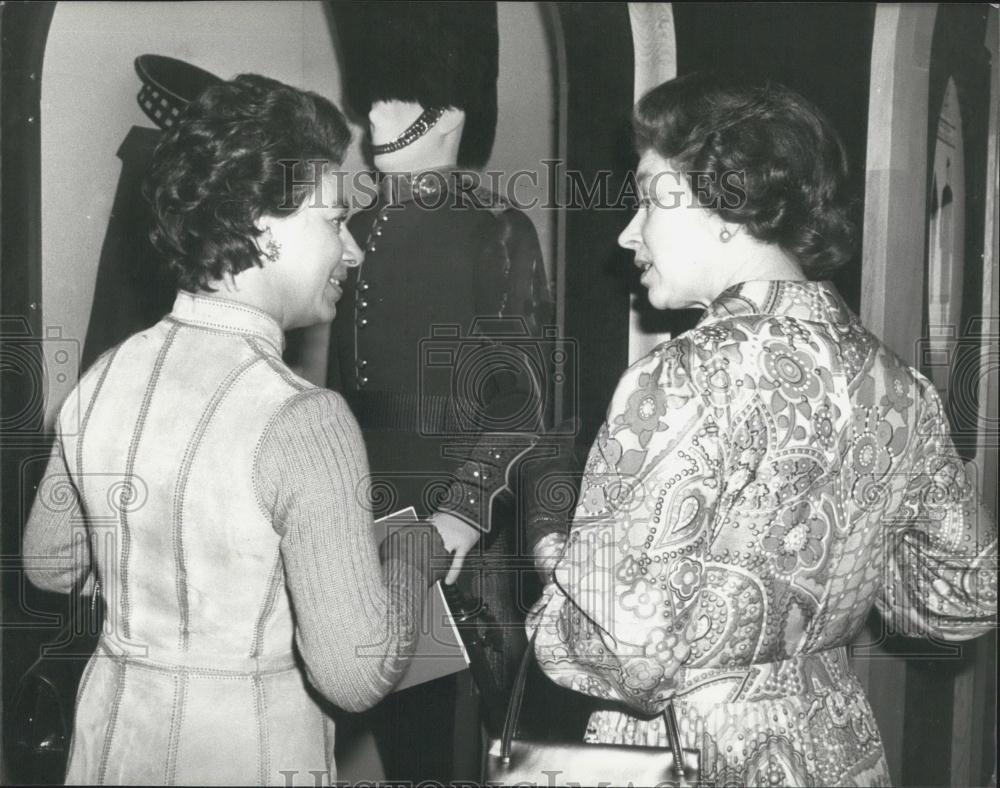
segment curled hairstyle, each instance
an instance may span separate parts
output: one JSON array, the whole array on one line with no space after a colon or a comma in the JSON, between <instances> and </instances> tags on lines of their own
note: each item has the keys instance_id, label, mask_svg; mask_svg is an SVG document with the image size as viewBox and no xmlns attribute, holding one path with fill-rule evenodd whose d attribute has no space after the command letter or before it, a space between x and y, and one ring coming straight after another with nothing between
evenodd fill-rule
<instances>
[{"instance_id":1,"label":"curled hairstyle","mask_svg":"<svg viewBox=\"0 0 1000 788\"><path fill-rule=\"evenodd\" d=\"M687 175L695 194L725 221L742 225L756 240L777 245L796 258L809 278L819 278L847 262L855 252L857 232L847 191L847 157L839 135L813 104L779 83L753 84L715 74L691 74L665 83L649 91L636 106L633 116L634 141L640 153L653 150ZM739 183L739 200L726 186Z\"/></svg>"},{"instance_id":2,"label":"curled hairstyle","mask_svg":"<svg viewBox=\"0 0 1000 788\"><path fill-rule=\"evenodd\" d=\"M341 165L351 135L343 115L328 99L255 74L243 74L228 82L221 82L205 90L188 106L158 145L142 189L156 220L149 237L166 259L184 290L204 290L226 273L235 274L261 262L257 239L261 232L255 224L262 215L287 215L295 212L313 192L325 164Z\"/></svg>"}]
</instances>

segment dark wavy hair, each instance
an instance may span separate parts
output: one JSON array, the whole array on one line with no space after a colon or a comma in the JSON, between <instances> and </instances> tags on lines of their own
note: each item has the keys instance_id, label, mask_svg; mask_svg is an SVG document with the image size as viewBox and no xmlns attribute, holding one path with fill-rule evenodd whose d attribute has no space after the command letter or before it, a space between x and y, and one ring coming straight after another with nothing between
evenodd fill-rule
<instances>
[{"instance_id":1,"label":"dark wavy hair","mask_svg":"<svg viewBox=\"0 0 1000 788\"><path fill-rule=\"evenodd\" d=\"M719 73L696 73L671 80L649 91L635 107L632 124L636 146L640 153L652 149L686 174L696 195L700 188L703 203L727 222L741 224L756 240L777 245L796 258L807 277L820 278L852 258L858 239L853 206L847 194L848 158L838 134L814 105L790 89L775 82L757 84ZM745 193L734 199L734 177Z\"/></svg>"},{"instance_id":2,"label":"dark wavy hair","mask_svg":"<svg viewBox=\"0 0 1000 788\"><path fill-rule=\"evenodd\" d=\"M209 283L261 263L256 222L262 215L291 215L312 193L323 165L341 165L351 134L342 112L327 99L259 75L245 74L206 89L190 104L158 144L142 192L151 205L155 222L149 237L177 276L179 287L189 290L211 289Z\"/></svg>"}]
</instances>

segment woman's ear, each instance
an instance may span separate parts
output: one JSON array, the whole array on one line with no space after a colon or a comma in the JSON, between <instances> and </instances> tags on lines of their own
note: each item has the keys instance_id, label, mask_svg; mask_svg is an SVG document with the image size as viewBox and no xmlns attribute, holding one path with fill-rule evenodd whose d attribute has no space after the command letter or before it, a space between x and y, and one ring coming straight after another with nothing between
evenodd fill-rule
<instances>
[{"instance_id":1,"label":"woman's ear","mask_svg":"<svg viewBox=\"0 0 1000 788\"><path fill-rule=\"evenodd\" d=\"M259 234L254 240L258 250L261 262L268 263L273 263L277 262L281 252L281 245L273 231L276 219L273 215L263 214L253 223Z\"/></svg>"},{"instance_id":2,"label":"woman's ear","mask_svg":"<svg viewBox=\"0 0 1000 788\"><path fill-rule=\"evenodd\" d=\"M266 234L271 228L273 217L267 214L261 214L254 222L255 229L261 234Z\"/></svg>"}]
</instances>

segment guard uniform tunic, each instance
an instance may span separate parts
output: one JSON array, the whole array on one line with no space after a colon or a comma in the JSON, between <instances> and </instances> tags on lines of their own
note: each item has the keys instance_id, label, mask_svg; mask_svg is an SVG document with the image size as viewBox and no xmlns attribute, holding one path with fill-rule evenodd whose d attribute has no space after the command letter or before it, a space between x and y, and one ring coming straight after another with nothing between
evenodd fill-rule
<instances>
[{"instance_id":1,"label":"guard uniform tunic","mask_svg":"<svg viewBox=\"0 0 1000 788\"><path fill-rule=\"evenodd\" d=\"M331 344L330 387L343 392L363 429L373 475L376 512L387 513L412 504L424 517L438 510L450 512L488 532L490 500L504 484L504 469L536 436L545 404L545 368L534 362L551 347L538 342L553 317L551 297L536 233L529 219L488 192L472 187L462 173L432 171L415 180L384 178L377 203L350 219L353 237L365 243L365 262L349 272ZM504 343L512 352L495 350Z\"/></svg>"},{"instance_id":2,"label":"guard uniform tunic","mask_svg":"<svg viewBox=\"0 0 1000 788\"><path fill-rule=\"evenodd\" d=\"M535 443L547 406L547 374L555 344L544 337L553 320L552 300L537 236L529 218L476 185L467 173L430 171L415 178L384 177L376 203L350 219L351 234L365 246L365 263L350 272L331 340L330 387L343 392L363 431L372 475L372 497L377 517L411 505L424 517L440 510L489 532L494 500L505 485L508 466ZM383 755L390 778L451 780L453 693L447 679L404 693L414 698L410 708L386 714L394 743ZM468 594L483 599L494 619L512 624L523 618L514 602L516 573L502 570L518 544L510 521L484 538L467 560L460 583ZM488 656L499 686L507 683L524 644L523 631L517 625L509 626ZM478 747L478 726L470 725L468 749Z\"/></svg>"}]
</instances>

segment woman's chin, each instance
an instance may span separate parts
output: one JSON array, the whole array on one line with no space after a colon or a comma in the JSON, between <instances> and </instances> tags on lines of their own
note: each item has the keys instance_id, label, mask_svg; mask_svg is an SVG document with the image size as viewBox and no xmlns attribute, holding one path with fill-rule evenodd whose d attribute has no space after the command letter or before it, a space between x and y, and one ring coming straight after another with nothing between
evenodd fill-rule
<instances>
[{"instance_id":1,"label":"woman's chin","mask_svg":"<svg viewBox=\"0 0 1000 788\"><path fill-rule=\"evenodd\" d=\"M647 297L650 304L653 308L662 311L672 308L668 294L662 292L657 288L648 289Z\"/></svg>"},{"instance_id":2,"label":"woman's chin","mask_svg":"<svg viewBox=\"0 0 1000 788\"><path fill-rule=\"evenodd\" d=\"M316 310L316 323L328 323L332 321L337 313L337 306L342 294L339 288L333 288L332 286L327 288L322 302Z\"/></svg>"},{"instance_id":3,"label":"woman's chin","mask_svg":"<svg viewBox=\"0 0 1000 788\"><path fill-rule=\"evenodd\" d=\"M328 304L319 316L316 322L319 323L331 323L337 314L336 303L333 304Z\"/></svg>"}]
</instances>

